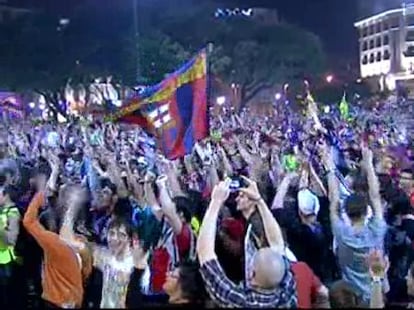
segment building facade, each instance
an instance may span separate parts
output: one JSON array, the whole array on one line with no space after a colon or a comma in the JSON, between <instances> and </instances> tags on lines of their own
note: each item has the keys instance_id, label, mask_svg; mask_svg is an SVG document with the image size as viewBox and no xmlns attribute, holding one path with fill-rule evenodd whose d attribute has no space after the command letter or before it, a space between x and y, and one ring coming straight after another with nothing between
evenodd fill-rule
<instances>
[{"instance_id":1,"label":"building facade","mask_svg":"<svg viewBox=\"0 0 414 310\"><path fill-rule=\"evenodd\" d=\"M399 84L404 83L409 80L414 80L414 5L404 5L400 8L389 10L356 22L355 25L359 33L359 51L360 73L362 78L377 79L381 88L387 87L390 91L397 88Z\"/></svg>"}]
</instances>

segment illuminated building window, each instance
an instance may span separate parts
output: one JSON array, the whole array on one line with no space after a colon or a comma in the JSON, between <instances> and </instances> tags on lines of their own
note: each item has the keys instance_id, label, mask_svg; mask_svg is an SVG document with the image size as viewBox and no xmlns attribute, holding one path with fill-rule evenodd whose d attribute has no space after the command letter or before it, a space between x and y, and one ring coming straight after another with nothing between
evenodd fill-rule
<instances>
[{"instance_id":1,"label":"illuminated building window","mask_svg":"<svg viewBox=\"0 0 414 310\"><path fill-rule=\"evenodd\" d=\"M362 64L365 65L368 63L368 59L367 55L364 55L362 59Z\"/></svg>"},{"instance_id":2,"label":"illuminated building window","mask_svg":"<svg viewBox=\"0 0 414 310\"><path fill-rule=\"evenodd\" d=\"M414 26L414 15L410 15L412 16L407 16L406 19L406 25L409 26Z\"/></svg>"},{"instance_id":3,"label":"illuminated building window","mask_svg":"<svg viewBox=\"0 0 414 310\"><path fill-rule=\"evenodd\" d=\"M408 46L406 51L404 53L405 56L408 57L414 57L414 46Z\"/></svg>"},{"instance_id":4,"label":"illuminated building window","mask_svg":"<svg viewBox=\"0 0 414 310\"><path fill-rule=\"evenodd\" d=\"M398 17L394 17L390 19L390 28L398 28L399 26L399 19Z\"/></svg>"},{"instance_id":5,"label":"illuminated building window","mask_svg":"<svg viewBox=\"0 0 414 310\"><path fill-rule=\"evenodd\" d=\"M413 42L414 40L414 31L408 31L406 37L406 42Z\"/></svg>"}]
</instances>

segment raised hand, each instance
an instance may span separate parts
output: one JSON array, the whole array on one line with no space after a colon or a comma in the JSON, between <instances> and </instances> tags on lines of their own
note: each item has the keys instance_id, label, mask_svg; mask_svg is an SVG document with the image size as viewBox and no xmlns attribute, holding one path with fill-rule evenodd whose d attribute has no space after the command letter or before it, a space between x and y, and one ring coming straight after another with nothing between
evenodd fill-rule
<instances>
[{"instance_id":1,"label":"raised hand","mask_svg":"<svg viewBox=\"0 0 414 310\"><path fill-rule=\"evenodd\" d=\"M134 264L134 267L141 270L146 268L148 266L148 262L149 252L145 252L139 240L135 237L133 239L132 251L132 255Z\"/></svg>"},{"instance_id":2,"label":"raised hand","mask_svg":"<svg viewBox=\"0 0 414 310\"><path fill-rule=\"evenodd\" d=\"M163 175L159 176L156 180L156 185L157 185L159 189L163 189L167 187L167 184L168 180L167 176Z\"/></svg>"},{"instance_id":3,"label":"raised hand","mask_svg":"<svg viewBox=\"0 0 414 310\"><path fill-rule=\"evenodd\" d=\"M242 176L242 178L246 184L248 186L244 188L240 188L239 191L243 193L250 199L254 201L258 201L262 198L260 193L256 182L244 176Z\"/></svg>"},{"instance_id":4,"label":"raised hand","mask_svg":"<svg viewBox=\"0 0 414 310\"><path fill-rule=\"evenodd\" d=\"M387 258L385 257L384 256L382 252L378 250L373 250L369 255L367 263L368 263L369 270L370 274L373 279L384 279L385 276L387 272L389 266L389 262Z\"/></svg>"},{"instance_id":5,"label":"raised hand","mask_svg":"<svg viewBox=\"0 0 414 310\"><path fill-rule=\"evenodd\" d=\"M323 143L319 145L320 149L320 155L322 160L324 164L326 169L331 170L335 169L335 165L333 157L331 148L326 142Z\"/></svg>"},{"instance_id":6,"label":"raised hand","mask_svg":"<svg viewBox=\"0 0 414 310\"><path fill-rule=\"evenodd\" d=\"M227 200L230 194L230 186L231 180L230 178L226 178L225 180L217 184L214 188L212 194L212 200L222 204Z\"/></svg>"},{"instance_id":7,"label":"raised hand","mask_svg":"<svg viewBox=\"0 0 414 310\"><path fill-rule=\"evenodd\" d=\"M371 164L373 159L373 153L365 144L361 144L361 148L362 156L363 161L367 164Z\"/></svg>"}]
</instances>

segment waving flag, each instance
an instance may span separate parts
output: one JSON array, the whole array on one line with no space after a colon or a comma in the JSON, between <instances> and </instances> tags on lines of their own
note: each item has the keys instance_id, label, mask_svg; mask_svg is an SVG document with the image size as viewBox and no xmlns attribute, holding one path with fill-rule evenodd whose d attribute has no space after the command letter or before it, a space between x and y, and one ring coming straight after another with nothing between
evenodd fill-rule
<instances>
[{"instance_id":1,"label":"waving flag","mask_svg":"<svg viewBox=\"0 0 414 310\"><path fill-rule=\"evenodd\" d=\"M160 147L167 158L174 159L185 155L191 153L192 149L196 142L208 136L209 129L207 113L208 109L207 104L207 54L204 49L195 57L160 83L152 87L148 87L136 98L132 99L129 104L110 117L110 120L131 123L139 125L148 131L156 135Z\"/></svg>"}]
</instances>

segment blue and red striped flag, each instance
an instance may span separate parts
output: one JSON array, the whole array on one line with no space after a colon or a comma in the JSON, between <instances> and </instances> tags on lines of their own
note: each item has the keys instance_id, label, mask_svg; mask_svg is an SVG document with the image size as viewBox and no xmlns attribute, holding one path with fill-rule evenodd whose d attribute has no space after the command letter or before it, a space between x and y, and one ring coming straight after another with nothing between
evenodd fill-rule
<instances>
[{"instance_id":1,"label":"blue and red striped flag","mask_svg":"<svg viewBox=\"0 0 414 310\"><path fill-rule=\"evenodd\" d=\"M113 121L127 122L139 125L148 131L155 134L158 140L159 146L163 151L165 156L170 159L175 159L191 153L192 149L196 142L203 139L208 136L209 128L208 116L207 75L207 52L204 50L199 53L190 61L157 85L151 87L147 87L137 98L133 98L126 106L122 108L110 117Z\"/></svg>"}]
</instances>

